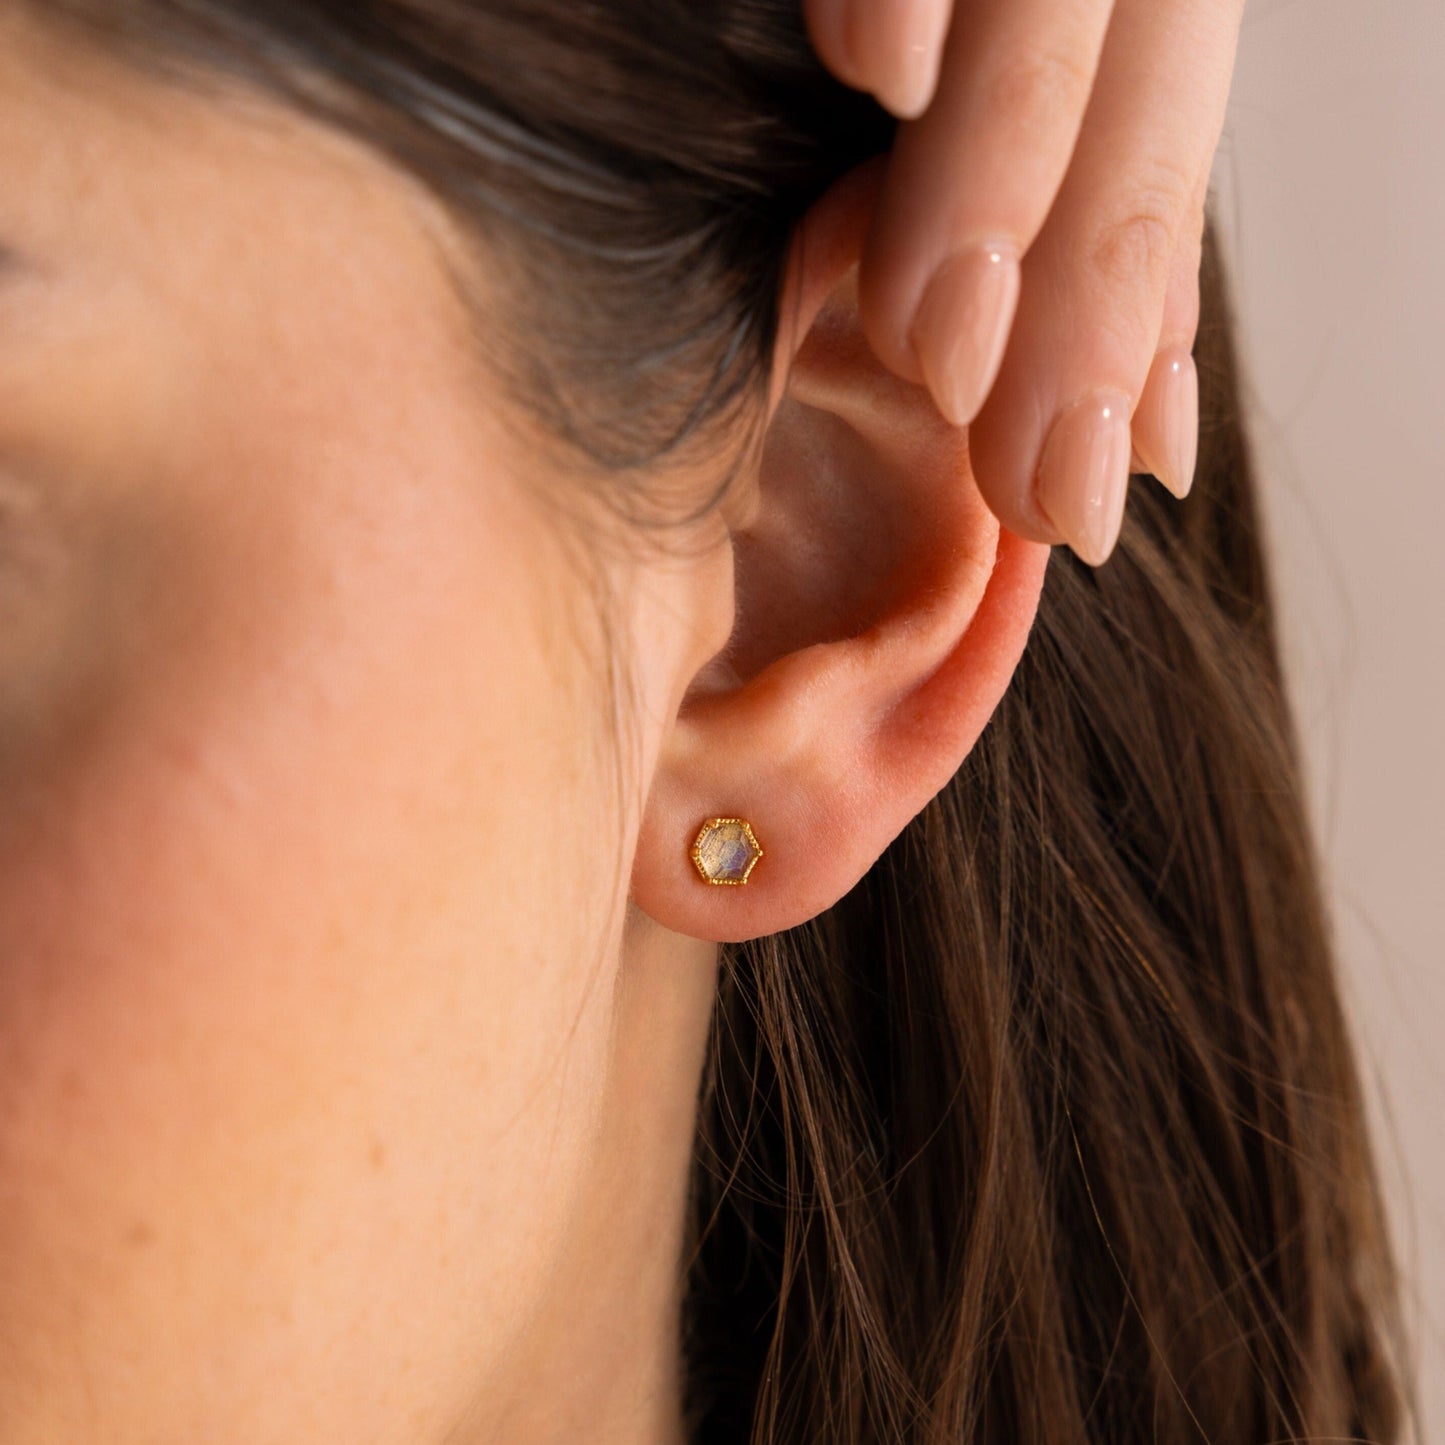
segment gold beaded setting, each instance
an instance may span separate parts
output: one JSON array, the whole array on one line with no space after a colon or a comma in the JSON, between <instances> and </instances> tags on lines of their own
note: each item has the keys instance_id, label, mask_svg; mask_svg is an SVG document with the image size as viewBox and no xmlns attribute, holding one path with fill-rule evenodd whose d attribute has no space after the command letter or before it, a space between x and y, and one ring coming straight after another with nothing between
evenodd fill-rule
<instances>
[{"instance_id":1,"label":"gold beaded setting","mask_svg":"<svg viewBox=\"0 0 1445 1445\"><path fill-rule=\"evenodd\" d=\"M712 817L703 822L692 845L691 858L704 883L723 886L745 886L763 851L748 821L738 817Z\"/></svg>"}]
</instances>

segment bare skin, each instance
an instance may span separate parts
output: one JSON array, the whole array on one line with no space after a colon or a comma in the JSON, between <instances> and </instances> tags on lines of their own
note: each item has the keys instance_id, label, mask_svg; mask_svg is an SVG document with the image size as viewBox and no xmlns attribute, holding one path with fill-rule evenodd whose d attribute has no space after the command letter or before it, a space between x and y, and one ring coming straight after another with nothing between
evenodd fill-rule
<instances>
[{"instance_id":1,"label":"bare skin","mask_svg":"<svg viewBox=\"0 0 1445 1445\"><path fill-rule=\"evenodd\" d=\"M778 384L767 399L771 448L693 556L609 560L626 610L618 636L596 627L590 590L537 490L581 485L548 467L467 351L468 320L440 259L455 238L437 203L371 152L274 106L165 90L0 11L0 243L17 258L0 277L0 1386L0 1445L360 1442L677 1442L682 1438L677 1326L685 1192L719 941L789 927L838 899L962 761L1006 686L1034 616L1049 547L1003 532L972 481L965 440L920 388L884 370L862 342L852 280L877 176L857 172L813 209L807 260L790 268ZM768 853L746 889L702 885L685 851L700 818L727 807L752 818ZM620 646L638 677L639 750L615 799L598 656Z\"/></svg>"}]
</instances>

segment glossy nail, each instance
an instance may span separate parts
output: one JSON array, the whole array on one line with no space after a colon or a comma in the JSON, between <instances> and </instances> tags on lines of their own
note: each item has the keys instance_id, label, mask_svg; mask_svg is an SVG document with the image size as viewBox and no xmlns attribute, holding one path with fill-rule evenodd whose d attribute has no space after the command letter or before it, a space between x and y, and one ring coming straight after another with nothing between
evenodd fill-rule
<instances>
[{"instance_id":1,"label":"glossy nail","mask_svg":"<svg viewBox=\"0 0 1445 1445\"><path fill-rule=\"evenodd\" d=\"M1181 347L1163 349L1155 358L1133 419L1134 446L1143 465L1175 496L1183 500L1192 486L1198 451L1199 408L1197 371L1190 353Z\"/></svg>"},{"instance_id":2,"label":"glossy nail","mask_svg":"<svg viewBox=\"0 0 1445 1445\"><path fill-rule=\"evenodd\" d=\"M927 108L937 84L943 45L951 10L947 0L844 0L846 8L841 24L852 66L868 73L873 94L890 112L903 119L915 119Z\"/></svg>"},{"instance_id":3,"label":"glossy nail","mask_svg":"<svg viewBox=\"0 0 1445 1445\"><path fill-rule=\"evenodd\" d=\"M1127 494L1131 449L1130 402L1119 393L1096 393L1066 410L1056 419L1044 446L1036 479L1036 498L1041 509L1083 561L1097 567L1109 557L1120 533Z\"/></svg>"},{"instance_id":4,"label":"glossy nail","mask_svg":"<svg viewBox=\"0 0 1445 1445\"><path fill-rule=\"evenodd\" d=\"M996 244L970 250L947 259L938 269L923 293L909 337L929 387L942 413L956 425L966 425L975 418L996 378L1011 328L1020 289L1020 269L1017 254L1011 246Z\"/></svg>"}]
</instances>

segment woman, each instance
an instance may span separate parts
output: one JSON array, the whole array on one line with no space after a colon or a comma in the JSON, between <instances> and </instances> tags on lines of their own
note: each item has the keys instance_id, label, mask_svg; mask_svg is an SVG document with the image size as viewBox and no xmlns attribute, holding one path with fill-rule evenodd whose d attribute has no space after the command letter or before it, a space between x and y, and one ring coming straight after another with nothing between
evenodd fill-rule
<instances>
[{"instance_id":1,"label":"woman","mask_svg":"<svg viewBox=\"0 0 1445 1445\"><path fill-rule=\"evenodd\" d=\"M1390 1268L1283 696L1217 258L1205 249L1199 477L1185 505L1140 482L1114 544L1099 484L1128 461L1089 442L1063 472L1082 555L1059 552L1016 474L1022 363L1048 330L1048 307L1008 281L988 326L1021 337L939 363L941 322L889 366L887 329L925 273L858 267L901 212L885 162L898 119L828 73L788 0L719 5L80 3L1 10L0 573L0 940L5 1098L0 1120L0 1442L1155 1441L1399 1438ZM1186 491L1175 378L1152 379L1166 264L1141 369L1135 450Z\"/></svg>"}]
</instances>

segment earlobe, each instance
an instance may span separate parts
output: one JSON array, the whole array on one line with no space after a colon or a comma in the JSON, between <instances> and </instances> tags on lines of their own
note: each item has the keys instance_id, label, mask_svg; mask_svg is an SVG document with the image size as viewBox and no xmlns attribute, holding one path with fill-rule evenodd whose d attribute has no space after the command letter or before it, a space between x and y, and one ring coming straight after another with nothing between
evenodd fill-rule
<instances>
[{"instance_id":1,"label":"earlobe","mask_svg":"<svg viewBox=\"0 0 1445 1445\"><path fill-rule=\"evenodd\" d=\"M733 535L736 622L729 643L687 689L662 748L648 795L632 877L632 898L643 911L672 931L719 942L758 936L801 924L842 898L959 767L989 719L1014 672L1036 613L1050 548L1002 529L977 490L968 461L966 432L942 419L926 390L883 368L862 335L856 304L856 267L879 174L873 163L846 177L811 210L796 238L786 280L779 360L751 516ZM717 817L744 820L763 856L745 861L740 828L709 842L717 866L747 873L737 886L715 887L692 854L705 825Z\"/></svg>"},{"instance_id":2,"label":"earlobe","mask_svg":"<svg viewBox=\"0 0 1445 1445\"><path fill-rule=\"evenodd\" d=\"M891 841L949 780L982 732L1013 674L1037 609L1050 548L995 527L995 549L976 608L953 648L930 670L926 636L913 656L914 686L899 687L900 666L910 666L882 640L824 643L784 657L732 693L711 692L684 704L648 797L632 878L632 898L643 911L670 930L715 942L736 941L796 926L831 906L857 883ZM761 853L742 887L712 888L700 875L691 853L709 820L722 816L747 820Z\"/></svg>"}]
</instances>

